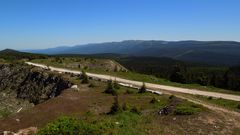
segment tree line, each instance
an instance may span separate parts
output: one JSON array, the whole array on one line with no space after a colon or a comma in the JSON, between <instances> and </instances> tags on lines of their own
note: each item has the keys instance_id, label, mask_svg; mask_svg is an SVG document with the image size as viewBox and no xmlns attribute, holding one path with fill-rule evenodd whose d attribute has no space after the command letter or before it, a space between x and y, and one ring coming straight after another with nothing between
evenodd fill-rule
<instances>
[{"instance_id":1,"label":"tree line","mask_svg":"<svg viewBox=\"0 0 240 135\"><path fill-rule=\"evenodd\" d=\"M167 58L152 58L142 57L144 58L138 57L134 57L130 58L126 58L117 60L118 62L124 66L132 71L145 74L153 75L160 78L164 78L169 80L173 82L176 82L186 84L191 84L195 83L205 86L212 86L220 88L233 90L240 91L240 66L231 67L215 66L192 64Z\"/></svg>"}]
</instances>

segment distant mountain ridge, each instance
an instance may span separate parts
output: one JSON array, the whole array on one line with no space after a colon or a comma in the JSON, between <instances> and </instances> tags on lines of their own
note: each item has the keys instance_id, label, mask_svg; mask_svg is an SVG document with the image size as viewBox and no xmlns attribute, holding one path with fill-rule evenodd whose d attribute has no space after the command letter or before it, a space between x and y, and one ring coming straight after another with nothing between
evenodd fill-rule
<instances>
[{"instance_id":1,"label":"distant mountain ridge","mask_svg":"<svg viewBox=\"0 0 240 135\"><path fill-rule=\"evenodd\" d=\"M126 40L128 41L116 42L111 42L91 44L83 45L79 45L71 47L62 47L54 48L39 50L31 50L27 52L50 54L99 54L103 53L124 54L134 56L141 56L162 57L168 57L180 60L192 62L198 62L210 64L225 65L236 65L240 64L240 42L230 41L190 41L192 40L186 41L165 41L147 40L149 41L141 40Z\"/></svg>"}]
</instances>

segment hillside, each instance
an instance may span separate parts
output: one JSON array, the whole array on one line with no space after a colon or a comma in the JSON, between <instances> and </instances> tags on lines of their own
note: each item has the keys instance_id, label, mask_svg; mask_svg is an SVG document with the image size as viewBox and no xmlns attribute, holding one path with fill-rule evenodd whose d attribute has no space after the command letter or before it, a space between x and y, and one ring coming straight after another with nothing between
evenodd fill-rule
<instances>
[{"instance_id":1,"label":"hillside","mask_svg":"<svg viewBox=\"0 0 240 135\"><path fill-rule=\"evenodd\" d=\"M59 56L61 57L51 57L47 59L35 59L31 62L42 63L46 64L50 66L55 66L60 67L69 68L77 70L97 71L111 72L124 71L124 72L128 71L127 69L115 61L110 59L102 59L94 57L65 57Z\"/></svg>"},{"instance_id":2,"label":"hillside","mask_svg":"<svg viewBox=\"0 0 240 135\"><path fill-rule=\"evenodd\" d=\"M10 116L0 119L0 132L5 131L11 131L16 132L20 129L29 129L38 130L38 134L42 135L49 134L59 134L64 133L69 134L73 132L82 133L87 135L96 134L114 134L118 135L131 134L184 134L205 134L209 133L214 134L234 134L239 132L239 117L224 114L210 110L202 106L174 96L172 95L157 95L149 92L139 93L137 89L128 88L119 86L118 88L112 87L118 96L116 96L106 92L106 90L110 88L108 83L93 80L89 79L89 84L82 84L78 76L64 74L78 86L78 89L67 89L61 92L59 96L50 99L33 107ZM40 76L35 78L43 78L43 80L31 79L22 85L22 87L29 86L31 89L30 82L33 84L40 82L38 86L40 87L47 83L49 85L45 87L52 89L52 86L55 86L52 81L43 83L44 81L51 80ZM15 87L17 86L16 82L11 84ZM29 90L30 93L35 92L34 90ZM58 82L56 86L62 86Z\"/></svg>"},{"instance_id":3,"label":"hillside","mask_svg":"<svg viewBox=\"0 0 240 135\"><path fill-rule=\"evenodd\" d=\"M195 134L235 134L239 132L239 102L218 98L199 96L177 93L168 93L161 90L164 94L158 94L145 91L144 86L140 89L120 86L118 83L109 81L107 83L101 79L92 77L85 77L89 80L86 82L83 76L78 74L60 72L47 69L40 69L36 67L25 65L21 59L17 59L0 65L0 96L1 100L0 107L0 132L7 131L17 132L30 130L39 134L57 134L77 132L88 135L95 134L118 134L122 135L129 134ZM151 76L135 73L127 70L122 64L135 69L142 70L144 66L150 69L160 69L164 71L170 67L177 64L184 65L190 65L183 62L169 58L145 57L127 57L124 55L106 54L86 55L44 56L47 58L30 60L37 63L42 63L49 66L53 66L75 70L84 70L87 72L117 75L122 75L128 79L133 80L138 79L141 83L149 81L153 83L162 79ZM7 58L22 54L14 51L14 56L9 55ZM23 52L22 59L28 59ZM32 56L29 58L34 58L36 54L26 54ZM170 84L170 82L165 81L160 84ZM109 59L109 57L114 58L114 60ZM193 98L195 102L190 102ZM214 106L214 111L210 109ZM228 114L222 112L231 112ZM229 91L225 90L226 94ZM63 132L62 127L65 127ZM191 100L185 100L186 98Z\"/></svg>"},{"instance_id":4,"label":"hillside","mask_svg":"<svg viewBox=\"0 0 240 135\"><path fill-rule=\"evenodd\" d=\"M238 115L223 114L222 112L210 110L205 107L171 95L159 95L148 92L140 93L136 89L119 86L118 88L113 84L110 85L103 82L90 79L88 84L83 84L79 78L79 76L67 74L61 74L73 82L78 88L67 89L62 91L59 95L24 111L11 115L0 120L0 132L5 131L11 131L16 132L20 129L27 131L31 129L34 133L38 131L39 135L52 134L56 135L63 134L80 133L86 135L99 134L112 134L116 135L135 134L143 135L148 134L186 134L192 135L199 134L236 134L239 130L239 119ZM47 83L46 89L52 89L52 86L62 86L58 82L52 81L52 78L58 79L54 76L50 78L46 77L42 77L42 73L32 79L27 81L27 83L22 83L23 88L32 84L39 84L35 88L42 87ZM105 91L111 88L116 92L117 96ZM17 83L11 82L12 86L17 87ZM29 92L34 92L39 91L39 89L33 90L30 89ZM57 74L51 71L46 70L46 72ZM4 78L11 80L11 76ZM19 94L25 94L21 90Z\"/></svg>"},{"instance_id":5,"label":"hillside","mask_svg":"<svg viewBox=\"0 0 240 135\"><path fill-rule=\"evenodd\" d=\"M40 50L32 50L28 52L51 54L93 54L106 53L125 54L135 56L145 56L164 57L168 57L180 60L192 62L197 62L215 65L236 65L240 64L240 43L232 41L155 41L133 40L128 40L130 41L115 42L99 43L95 44L79 45L71 47L62 47L54 49L55 48Z\"/></svg>"},{"instance_id":6,"label":"hillside","mask_svg":"<svg viewBox=\"0 0 240 135\"><path fill-rule=\"evenodd\" d=\"M14 61L24 59L30 60L33 59L43 59L48 57L45 55L40 54L36 54L21 52L14 50L10 49L6 49L1 51L0 52L0 58L8 61Z\"/></svg>"}]
</instances>

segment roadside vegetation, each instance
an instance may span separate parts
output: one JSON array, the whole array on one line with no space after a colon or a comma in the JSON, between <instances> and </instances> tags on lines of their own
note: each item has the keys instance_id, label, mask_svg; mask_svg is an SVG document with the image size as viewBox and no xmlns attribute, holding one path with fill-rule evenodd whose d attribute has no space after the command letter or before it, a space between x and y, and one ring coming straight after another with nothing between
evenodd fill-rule
<instances>
[{"instance_id":1,"label":"roadside vegetation","mask_svg":"<svg viewBox=\"0 0 240 135\"><path fill-rule=\"evenodd\" d=\"M83 66L78 67L76 66L66 66L70 64L68 63L79 61L77 58L61 58L61 57L57 59L56 58L44 59L36 59L31 61L33 62L40 63L52 66L63 68L67 68L75 70L80 70L84 69L87 72L101 74L113 75L114 76L132 80L145 82L148 83L154 83L158 84L167 85L185 88L196 89L207 91L219 92L223 93L240 95L240 92L218 88L215 87L210 85L206 85L198 84L193 82L189 84L176 81L169 81L172 80L168 78L166 79L160 78L153 74L151 75L141 74L136 72L124 70L126 69L122 67L122 70L116 71L115 72L116 66L110 68L113 70L106 69L108 70L101 70L106 68L102 67L103 68L91 68L91 66L83 68ZM196 70L197 68L193 67L195 68L192 68L194 72L202 71L207 73L208 74L209 72L216 71L215 70L220 72L225 71L225 67L224 70L217 68L210 67L208 71L206 67L202 68L198 68L201 70ZM181 75L183 77L180 72L182 67L181 66L179 67L175 67L175 74L172 75L172 78L179 79L181 79ZM79 58L82 59L80 63L84 63L84 60L89 61L93 61L96 59L92 58L83 59L85 58ZM97 60L100 66L100 61ZM135 70L133 71L137 71L139 70ZM168 72L163 72L166 73Z\"/></svg>"},{"instance_id":2,"label":"roadside vegetation","mask_svg":"<svg viewBox=\"0 0 240 135\"><path fill-rule=\"evenodd\" d=\"M85 71L83 70L82 69L81 79L82 79L81 83L84 84L88 84L89 83L89 79Z\"/></svg>"},{"instance_id":3,"label":"roadside vegetation","mask_svg":"<svg viewBox=\"0 0 240 135\"><path fill-rule=\"evenodd\" d=\"M114 82L113 84L112 80L108 80L107 84L107 88L105 89L104 93L111 94L114 96L116 96L118 93L115 87L114 86Z\"/></svg>"},{"instance_id":4,"label":"roadside vegetation","mask_svg":"<svg viewBox=\"0 0 240 135\"><path fill-rule=\"evenodd\" d=\"M174 112L174 114L179 115L189 115L196 114L202 111L203 111L203 107L200 105L195 104L190 102L185 102L183 103L182 103L178 105L177 106Z\"/></svg>"},{"instance_id":5,"label":"roadside vegetation","mask_svg":"<svg viewBox=\"0 0 240 135\"><path fill-rule=\"evenodd\" d=\"M196 89L226 93L232 94L236 94L240 95L239 89L240 84L239 75L240 71L238 66L232 67L208 65L204 64L196 63L188 63L167 58L141 57L112 57L110 56L106 57L102 57L101 55L93 56L89 55L85 56L72 55L60 56L52 56L18 52L13 50L8 49L6 50L0 51L0 62L15 62L22 63L25 61L29 61L46 64L46 65L77 70L95 73L100 73L118 76L123 78L146 82L156 83L166 85ZM127 67L130 71L126 70ZM116 63L119 62L120 64ZM119 65L122 64L123 66Z\"/></svg>"},{"instance_id":6,"label":"roadside vegetation","mask_svg":"<svg viewBox=\"0 0 240 135\"><path fill-rule=\"evenodd\" d=\"M198 84L202 86L213 86L219 88L228 89L238 91L240 91L240 79L239 81L240 75L240 67L236 65L232 67L224 65L217 65L212 64L213 62L207 64L201 63L195 63L185 62L168 58L146 57L127 57L125 58L118 58L117 61L121 64L127 68L139 73L151 75L161 78L163 78L171 81L174 82L185 84Z\"/></svg>"},{"instance_id":7,"label":"roadside vegetation","mask_svg":"<svg viewBox=\"0 0 240 135\"><path fill-rule=\"evenodd\" d=\"M235 111L240 112L240 102L238 101L227 100L225 99L219 98L207 97L198 95L194 97L201 100L202 100L209 103L214 104L218 106L226 108L226 109L230 109Z\"/></svg>"},{"instance_id":8,"label":"roadside vegetation","mask_svg":"<svg viewBox=\"0 0 240 135\"><path fill-rule=\"evenodd\" d=\"M143 84L139 90L139 93L146 93L147 92L145 83L143 83Z\"/></svg>"}]
</instances>

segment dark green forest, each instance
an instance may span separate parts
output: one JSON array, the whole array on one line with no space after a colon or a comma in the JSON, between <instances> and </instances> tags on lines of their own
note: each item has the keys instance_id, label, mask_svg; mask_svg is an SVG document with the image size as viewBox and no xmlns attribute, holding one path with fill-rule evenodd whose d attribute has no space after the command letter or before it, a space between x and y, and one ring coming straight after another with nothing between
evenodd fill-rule
<instances>
[{"instance_id":1,"label":"dark green forest","mask_svg":"<svg viewBox=\"0 0 240 135\"><path fill-rule=\"evenodd\" d=\"M117 61L124 66L129 69L135 72L146 74L154 75L154 76L167 79L173 82L176 82L185 84L189 84L196 83L205 86L212 86L220 88L233 90L238 91L240 91L240 66L229 67L219 66L214 66L204 65L197 63L187 63L169 58L144 57L127 57L123 58L118 58Z\"/></svg>"}]
</instances>

